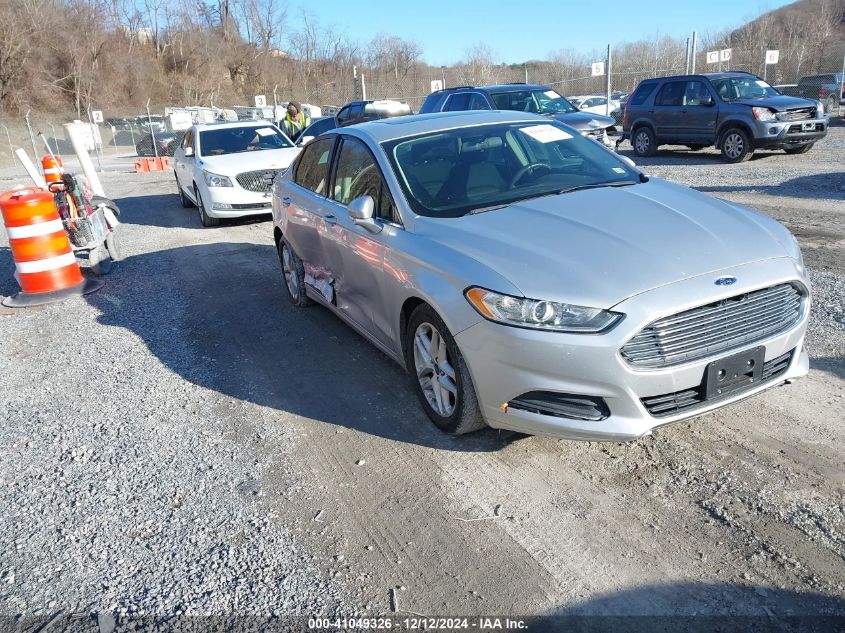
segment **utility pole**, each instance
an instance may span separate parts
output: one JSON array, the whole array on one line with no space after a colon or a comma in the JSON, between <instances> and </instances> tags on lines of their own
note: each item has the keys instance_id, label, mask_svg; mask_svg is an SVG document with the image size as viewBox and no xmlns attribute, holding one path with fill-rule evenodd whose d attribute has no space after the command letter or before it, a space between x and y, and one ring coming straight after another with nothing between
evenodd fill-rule
<instances>
[{"instance_id":1,"label":"utility pole","mask_svg":"<svg viewBox=\"0 0 845 633\"><path fill-rule=\"evenodd\" d=\"M444 89L448 86L446 86L445 77L445 66L441 66L441 73L442 85Z\"/></svg>"},{"instance_id":2,"label":"utility pole","mask_svg":"<svg viewBox=\"0 0 845 633\"><path fill-rule=\"evenodd\" d=\"M690 54L690 46L691 42L690 38L686 38L685 51L685 74L689 74Z\"/></svg>"},{"instance_id":3,"label":"utility pole","mask_svg":"<svg viewBox=\"0 0 845 633\"><path fill-rule=\"evenodd\" d=\"M690 69L689 74L695 74L696 62L696 53L697 33L694 31L692 35L691 46L691 56Z\"/></svg>"},{"instance_id":4,"label":"utility pole","mask_svg":"<svg viewBox=\"0 0 845 633\"><path fill-rule=\"evenodd\" d=\"M528 74L527 63L525 63L523 64L524 72L524 83L527 84L528 84Z\"/></svg>"},{"instance_id":5,"label":"utility pole","mask_svg":"<svg viewBox=\"0 0 845 633\"><path fill-rule=\"evenodd\" d=\"M838 115L842 116L843 112L842 113L843 107L841 103L843 93L845 93L845 53L843 53L843 58L842 73L840 77L840 84L839 93L837 101L838 102L837 113Z\"/></svg>"},{"instance_id":6,"label":"utility pole","mask_svg":"<svg viewBox=\"0 0 845 633\"><path fill-rule=\"evenodd\" d=\"M612 51L609 43L607 48L606 69L606 95L607 99L606 108L606 112L607 116L610 116L611 108L611 94L612 90L611 71L611 65L612 61L611 56Z\"/></svg>"}]
</instances>

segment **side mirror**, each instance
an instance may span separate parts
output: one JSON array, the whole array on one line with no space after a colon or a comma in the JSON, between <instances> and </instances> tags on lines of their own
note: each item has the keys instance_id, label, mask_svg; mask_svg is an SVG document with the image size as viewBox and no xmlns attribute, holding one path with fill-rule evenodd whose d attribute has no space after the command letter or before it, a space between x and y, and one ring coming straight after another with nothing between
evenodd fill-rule
<instances>
[{"instance_id":1,"label":"side mirror","mask_svg":"<svg viewBox=\"0 0 845 633\"><path fill-rule=\"evenodd\" d=\"M584 103L579 106L579 109L583 110L587 108L588 107L586 103Z\"/></svg>"},{"instance_id":2,"label":"side mirror","mask_svg":"<svg viewBox=\"0 0 845 633\"><path fill-rule=\"evenodd\" d=\"M708 95L707 97L701 100L701 105L706 106L713 106L715 103L713 97Z\"/></svg>"},{"instance_id":3,"label":"side mirror","mask_svg":"<svg viewBox=\"0 0 845 633\"><path fill-rule=\"evenodd\" d=\"M304 145L315 138L315 136L309 135L307 136L303 136L299 138L296 144L299 145Z\"/></svg>"},{"instance_id":4,"label":"side mirror","mask_svg":"<svg viewBox=\"0 0 845 633\"><path fill-rule=\"evenodd\" d=\"M194 152L193 147L188 147L184 148L184 153L185 157L190 157L194 156Z\"/></svg>"},{"instance_id":5,"label":"side mirror","mask_svg":"<svg viewBox=\"0 0 845 633\"><path fill-rule=\"evenodd\" d=\"M353 224L357 225L374 234L381 232L383 227L374 219L375 202L372 197L368 195L364 195L352 200L348 205L348 211Z\"/></svg>"}]
</instances>

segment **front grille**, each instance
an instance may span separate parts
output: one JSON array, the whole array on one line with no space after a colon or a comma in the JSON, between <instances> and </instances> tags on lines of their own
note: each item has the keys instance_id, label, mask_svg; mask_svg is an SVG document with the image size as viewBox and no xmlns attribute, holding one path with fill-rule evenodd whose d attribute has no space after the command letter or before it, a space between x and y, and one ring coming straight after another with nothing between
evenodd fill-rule
<instances>
[{"instance_id":1,"label":"front grille","mask_svg":"<svg viewBox=\"0 0 845 633\"><path fill-rule=\"evenodd\" d=\"M794 121L812 119L816 117L816 108L807 108L791 109L779 114L778 117L781 121Z\"/></svg>"},{"instance_id":2,"label":"front grille","mask_svg":"<svg viewBox=\"0 0 845 633\"><path fill-rule=\"evenodd\" d=\"M694 388L671 393L641 399L642 403L653 417L664 417L677 414L705 403L705 387L703 381L702 384ZM748 389L755 388L761 384L774 379L783 374L789 366L793 352L791 351L764 363L761 382L754 385L749 385ZM738 391L734 391L727 395L735 396ZM712 399L707 402L714 402L719 399Z\"/></svg>"},{"instance_id":3,"label":"front grille","mask_svg":"<svg viewBox=\"0 0 845 633\"><path fill-rule=\"evenodd\" d=\"M257 171L244 172L237 175L236 179L240 186L250 191L263 193L268 192L272 189L273 180L280 170L255 170Z\"/></svg>"},{"instance_id":4,"label":"front grille","mask_svg":"<svg viewBox=\"0 0 845 633\"><path fill-rule=\"evenodd\" d=\"M695 308L655 321L642 330L622 347L621 354L630 365L636 368L651 369L668 367L741 347L788 330L800 319L803 297L798 288L790 283L776 286L743 294Z\"/></svg>"}]
</instances>

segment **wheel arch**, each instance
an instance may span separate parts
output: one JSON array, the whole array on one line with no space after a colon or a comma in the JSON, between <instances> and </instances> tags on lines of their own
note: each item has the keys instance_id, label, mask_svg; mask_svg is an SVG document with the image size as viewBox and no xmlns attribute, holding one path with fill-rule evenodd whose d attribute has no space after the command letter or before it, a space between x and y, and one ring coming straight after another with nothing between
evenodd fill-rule
<instances>
[{"instance_id":1,"label":"wheel arch","mask_svg":"<svg viewBox=\"0 0 845 633\"><path fill-rule=\"evenodd\" d=\"M749 125L744 121L736 119L732 119L722 123L718 129L716 135L715 147L721 150L722 139L726 132L734 128L738 128L744 132L748 137L750 143L753 149L755 139L753 133Z\"/></svg>"}]
</instances>

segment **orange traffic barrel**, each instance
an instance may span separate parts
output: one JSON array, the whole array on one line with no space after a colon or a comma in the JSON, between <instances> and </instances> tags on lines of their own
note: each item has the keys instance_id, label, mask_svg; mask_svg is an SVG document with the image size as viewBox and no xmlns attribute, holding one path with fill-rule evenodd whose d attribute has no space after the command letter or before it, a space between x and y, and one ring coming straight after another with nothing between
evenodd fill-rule
<instances>
[{"instance_id":1,"label":"orange traffic barrel","mask_svg":"<svg viewBox=\"0 0 845 633\"><path fill-rule=\"evenodd\" d=\"M62 182L62 177L63 171L61 157L51 155L42 156L41 162L45 180L48 186L54 182Z\"/></svg>"},{"instance_id":2,"label":"orange traffic barrel","mask_svg":"<svg viewBox=\"0 0 845 633\"><path fill-rule=\"evenodd\" d=\"M4 300L2 304L11 307L23 307L48 303L76 294L87 294L102 287L102 281L84 279L71 247L51 194L40 189L15 189L0 195L0 209L9 239L9 244L16 267L15 276L21 288L21 292Z\"/></svg>"}]
</instances>

